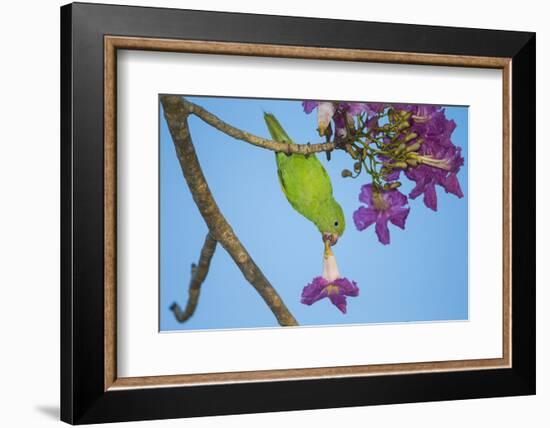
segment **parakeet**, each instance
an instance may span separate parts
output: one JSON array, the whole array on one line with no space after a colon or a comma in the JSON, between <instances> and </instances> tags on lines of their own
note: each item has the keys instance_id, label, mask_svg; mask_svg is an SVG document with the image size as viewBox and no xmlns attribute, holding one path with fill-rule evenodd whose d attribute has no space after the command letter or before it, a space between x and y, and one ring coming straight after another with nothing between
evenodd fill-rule
<instances>
[{"instance_id":1,"label":"parakeet","mask_svg":"<svg viewBox=\"0 0 550 428\"><path fill-rule=\"evenodd\" d=\"M331 181L324 167L314 154L307 156L300 154L289 154L278 152L276 156L277 171L281 187L287 199L294 209L316 225L322 235L323 240L328 241L333 246L345 231L345 220L342 208L334 198ZM273 114L264 113L264 119L273 140L290 144L294 144Z\"/></svg>"}]
</instances>

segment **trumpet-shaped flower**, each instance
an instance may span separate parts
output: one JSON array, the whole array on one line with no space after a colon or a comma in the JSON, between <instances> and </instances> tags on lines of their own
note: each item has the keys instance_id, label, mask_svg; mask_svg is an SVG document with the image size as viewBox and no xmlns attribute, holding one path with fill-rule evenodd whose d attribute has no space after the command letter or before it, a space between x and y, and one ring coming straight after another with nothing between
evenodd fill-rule
<instances>
[{"instance_id":1,"label":"trumpet-shaped flower","mask_svg":"<svg viewBox=\"0 0 550 428\"><path fill-rule=\"evenodd\" d=\"M324 298L328 298L341 312L345 314L347 310L347 297L356 297L359 293L359 289L356 282L340 276L335 257L327 240L325 243L325 248L323 258L323 271L322 276L315 277L302 291L301 300L302 304L310 305Z\"/></svg>"}]
</instances>

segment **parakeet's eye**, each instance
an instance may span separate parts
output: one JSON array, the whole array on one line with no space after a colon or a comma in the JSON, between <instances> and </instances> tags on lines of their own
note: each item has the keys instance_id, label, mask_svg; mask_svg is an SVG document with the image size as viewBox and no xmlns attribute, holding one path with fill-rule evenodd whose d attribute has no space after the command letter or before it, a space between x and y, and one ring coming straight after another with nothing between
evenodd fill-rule
<instances>
[{"instance_id":1,"label":"parakeet's eye","mask_svg":"<svg viewBox=\"0 0 550 428\"><path fill-rule=\"evenodd\" d=\"M339 223L338 221L335 221L334 224L335 227L338 227Z\"/></svg>"}]
</instances>

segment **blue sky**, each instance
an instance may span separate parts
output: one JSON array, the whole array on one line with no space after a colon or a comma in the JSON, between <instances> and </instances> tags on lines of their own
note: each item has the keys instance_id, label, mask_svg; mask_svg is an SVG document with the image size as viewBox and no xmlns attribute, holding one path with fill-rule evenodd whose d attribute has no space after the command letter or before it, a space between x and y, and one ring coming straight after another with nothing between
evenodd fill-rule
<instances>
[{"instance_id":1,"label":"blue sky","mask_svg":"<svg viewBox=\"0 0 550 428\"><path fill-rule=\"evenodd\" d=\"M342 206L346 217L346 233L334 248L341 274L356 281L360 288L360 297L348 298L348 312L344 316L326 298L309 307L300 303L301 290L313 277L322 274L322 242L315 226L292 209L280 189L273 152L232 139L194 117L188 119L197 154L216 201L238 236L301 325L322 325L453 320L463 320L468 318L467 218L468 208L467 158L468 107L446 107L446 115L458 123L451 140L461 147L466 163L458 175L465 197L461 200L438 187L438 213L427 209L420 198L410 202L411 211L404 231L390 225L391 245L383 246L377 241L373 226L361 233L353 226L352 213L359 205L358 196L361 185L367 183L367 176L353 180L341 178L340 171L351 166L349 156L336 151L328 163L324 155L318 155L331 177L335 196ZM161 111L160 128L160 330L182 330L273 327L278 325L273 315L221 246L217 247L208 276L202 286L200 302L194 316L183 324L177 322L169 308L175 300L184 308L187 298L191 262L197 262L207 229L192 199L182 174L171 138ZM202 97L187 97L232 125L260 136L269 137L263 118L263 111L273 112L296 143L319 142L315 114L305 115L298 101ZM404 179L402 189L406 195L413 185Z\"/></svg>"}]
</instances>

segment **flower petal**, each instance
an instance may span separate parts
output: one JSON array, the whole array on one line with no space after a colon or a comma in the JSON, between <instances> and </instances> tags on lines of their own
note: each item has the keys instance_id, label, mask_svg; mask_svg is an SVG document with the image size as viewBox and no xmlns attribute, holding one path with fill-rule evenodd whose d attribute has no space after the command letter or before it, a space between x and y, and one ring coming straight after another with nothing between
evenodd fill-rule
<instances>
[{"instance_id":1,"label":"flower petal","mask_svg":"<svg viewBox=\"0 0 550 428\"><path fill-rule=\"evenodd\" d=\"M317 105L318 121L318 128L320 136L325 135L326 131L335 112L335 105L331 102L321 102Z\"/></svg>"},{"instance_id":2,"label":"flower petal","mask_svg":"<svg viewBox=\"0 0 550 428\"><path fill-rule=\"evenodd\" d=\"M354 116L363 113L366 109L366 104L364 103L347 103L347 112L352 115Z\"/></svg>"},{"instance_id":3,"label":"flower petal","mask_svg":"<svg viewBox=\"0 0 550 428\"><path fill-rule=\"evenodd\" d=\"M376 233L378 237L379 242L387 246L390 242L390 238L389 231L387 224L388 219L387 216L380 216L377 218L376 225Z\"/></svg>"},{"instance_id":4,"label":"flower petal","mask_svg":"<svg viewBox=\"0 0 550 428\"><path fill-rule=\"evenodd\" d=\"M333 118L335 127L335 133L336 137L340 138L344 138L348 135L346 134L348 133L344 115L340 112L339 111L334 114Z\"/></svg>"},{"instance_id":5,"label":"flower petal","mask_svg":"<svg viewBox=\"0 0 550 428\"><path fill-rule=\"evenodd\" d=\"M301 296L301 303L308 305L312 305L314 303L327 296L326 287L328 283L324 278L320 277L315 277L308 285L303 288Z\"/></svg>"},{"instance_id":6,"label":"flower petal","mask_svg":"<svg viewBox=\"0 0 550 428\"><path fill-rule=\"evenodd\" d=\"M388 204L393 207L401 207L407 204L407 197L398 190L391 190L389 191L384 191L383 195L386 201L390 203Z\"/></svg>"},{"instance_id":7,"label":"flower petal","mask_svg":"<svg viewBox=\"0 0 550 428\"><path fill-rule=\"evenodd\" d=\"M303 101L302 104L304 111L306 114L310 114L317 106L318 105L318 101L314 101L306 100L307 101Z\"/></svg>"},{"instance_id":8,"label":"flower petal","mask_svg":"<svg viewBox=\"0 0 550 428\"><path fill-rule=\"evenodd\" d=\"M410 209L411 208L395 207L391 210L389 217L389 221L390 219L391 223L398 227L402 229L405 229L405 223L409 213Z\"/></svg>"},{"instance_id":9,"label":"flower petal","mask_svg":"<svg viewBox=\"0 0 550 428\"><path fill-rule=\"evenodd\" d=\"M343 314L346 314L347 310L347 303L345 295L341 294L338 294L334 293L336 294L331 294L330 293L329 298L332 304L336 306Z\"/></svg>"},{"instance_id":10,"label":"flower petal","mask_svg":"<svg viewBox=\"0 0 550 428\"><path fill-rule=\"evenodd\" d=\"M358 296L359 294L359 289L356 282L342 277L343 278L339 278L333 282L333 284L339 287L341 293L347 296L354 297Z\"/></svg>"},{"instance_id":11,"label":"flower petal","mask_svg":"<svg viewBox=\"0 0 550 428\"><path fill-rule=\"evenodd\" d=\"M390 173L386 174L385 177L386 181L390 182L398 180L402 171L401 169L393 169Z\"/></svg>"},{"instance_id":12,"label":"flower petal","mask_svg":"<svg viewBox=\"0 0 550 428\"><path fill-rule=\"evenodd\" d=\"M437 197L435 187L436 186L432 183L431 183L425 187L424 194L424 203L426 206L434 211L437 211Z\"/></svg>"},{"instance_id":13,"label":"flower petal","mask_svg":"<svg viewBox=\"0 0 550 428\"><path fill-rule=\"evenodd\" d=\"M370 226L376 221L378 213L374 209L370 208L366 208L361 205L353 214L353 218L356 228L360 231L364 230Z\"/></svg>"},{"instance_id":14,"label":"flower petal","mask_svg":"<svg viewBox=\"0 0 550 428\"><path fill-rule=\"evenodd\" d=\"M340 277L340 276L335 256L331 251L329 255L324 255L323 260L323 270L322 277L329 283L330 283Z\"/></svg>"},{"instance_id":15,"label":"flower petal","mask_svg":"<svg viewBox=\"0 0 550 428\"><path fill-rule=\"evenodd\" d=\"M361 187L361 190L359 196L359 201L364 203L368 205L372 205L372 184L366 184Z\"/></svg>"},{"instance_id":16,"label":"flower petal","mask_svg":"<svg viewBox=\"0 0 550 428\"><path fill-rule=\"evenodd\" d=\"M424 192L428 181L427 175L423 173L427 168L426 166L422 165L412 169L407 170L405 174L409 179L416 182L415 186L408 195L410 199L415 199Z\"/></svg>"},{"instance_id":17,"label":"flower petal","mask_svg":"<svg viewBox=\"0 0 550 428\"><path fill-rule=\"evenodd\" d=\"M460 184L456 175L457 174L450 174L446 179L444 183L443 184L444 189L449 193L451 193L455 195L460 198L464 196L460 186Z\"/></svg>"}]
</instances>

